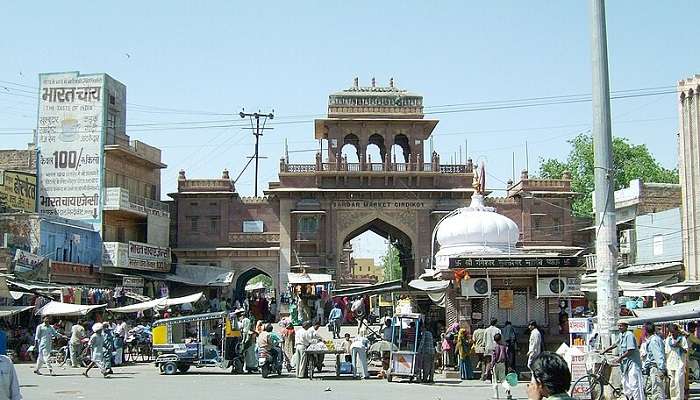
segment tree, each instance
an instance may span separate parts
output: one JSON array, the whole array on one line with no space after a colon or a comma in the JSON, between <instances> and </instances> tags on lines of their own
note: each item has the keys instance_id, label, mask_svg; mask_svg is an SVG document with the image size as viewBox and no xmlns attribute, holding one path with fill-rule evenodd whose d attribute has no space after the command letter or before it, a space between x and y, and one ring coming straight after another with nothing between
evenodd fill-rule
<instances>
[{"instance_id":1,"label":"tree","mask_svg":"<svg viewBox=\"0 0 700 400\"><path fill-rule=\"evenodd\" d=\"M568 141L572 146L566 162L556 159L540 159L539 175L543 178L554 179L560 179L564 171L570 171L572 182L572 190L578 193L572 202L572 210L575 215L589 217L593 215L592 202L592 194L594 190L594 165L593 142L591 135L583 133ZM679 183L678 169L668 169L661 166L654 158L645 145L638 145L632 144L625 138L614 137L613 145L614 188L617 190L628 186L629 182L634 179L640 179L645 182L668 183Z\"/></svg>"},{"instance_id":2,"label":"tree","mask_svg":"<svg viewBox=\"0 0 700 400\"><path fill-rule=\"evenodd\" d=\"M387 250L384 256L382 256L382 263L384 270L384 282L401 279L402 275L402 270L401 268L399 250L392 244L387 245Z\"/></svg>"}]
</instances>

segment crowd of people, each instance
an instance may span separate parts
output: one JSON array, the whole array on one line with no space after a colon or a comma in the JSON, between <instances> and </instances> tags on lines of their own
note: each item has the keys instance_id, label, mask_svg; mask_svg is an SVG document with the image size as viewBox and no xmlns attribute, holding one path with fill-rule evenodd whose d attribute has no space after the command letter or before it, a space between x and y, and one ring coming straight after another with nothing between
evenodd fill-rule
<instances>
[{"instance_id":1,"label":"crowd of people","mask_svg":"<svg viewBox=\"0 0 700 400\"><path fill-rule=\"evenodd\" d=\"M700 339L697 333L697 324L693 322L689 323L685 331L681 325L672 324L661 329L654 324L649 322L644 324L639 340L629 328L626 322L619 322L618 327L620 333L617 343L603 350L603 354L615 349L619 350L616 361L620 364L623 389L624 393L628 398L636 400L653 399L664 399L678 400L688 398L689 384L689 373L698 373L698 359L700 355Z\"/></svg>"}]
</instances>

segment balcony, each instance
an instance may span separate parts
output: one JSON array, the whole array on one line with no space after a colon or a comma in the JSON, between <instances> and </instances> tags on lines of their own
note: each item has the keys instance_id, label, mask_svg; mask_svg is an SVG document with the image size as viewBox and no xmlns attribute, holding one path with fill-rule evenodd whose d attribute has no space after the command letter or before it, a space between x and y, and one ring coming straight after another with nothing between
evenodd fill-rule
<instances>
[{"instance_id":1,"label":"balcony","mask_svg":"<svg viewBox=\"0 0 700 400\"><path fill-rule=\"evenodd\" d=\"M295 164L280 162L280 172L294 174L314 174L318 172L349 172L368 173L399 172L433 172L443 174L465 174L473 172L471 165L453 164L443 165L427 163L394 163L390 162L384 163L330 163L308 164Z\"/></svg>"},{"instance_id":2,"label":"balcony","mask_svg":"<svg viewBox=\"0 0 700 400\"><path fill-rule=\"evenodd\" d=\"M106 188L104 198L105 198L103 210L108 211L119 211L133 214L144 217L149 215L170 218L169 207L166 203L130 194L128 190L117 187L115 188Z\"/></svg>"}]
</instances>

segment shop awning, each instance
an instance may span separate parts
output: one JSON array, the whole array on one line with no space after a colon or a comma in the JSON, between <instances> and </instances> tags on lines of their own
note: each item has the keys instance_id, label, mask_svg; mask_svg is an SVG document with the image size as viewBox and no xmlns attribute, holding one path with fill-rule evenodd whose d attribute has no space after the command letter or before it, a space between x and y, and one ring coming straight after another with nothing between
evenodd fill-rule
<instances>
[{"instance_id":1,"label":"shop awning","mask_svg":"<svg viewBox=\"0 0 700 400\"><path fill-rule=\"evenodd\" d=\"M106 309L109 311L119 313L135 313L144 311L156 308L167 300L167 298L161 298L144 302L116 308Z\"/></svg>"},{"instance_id":2,"label":"shop awning","mask_svg":"<svg viewBox=\"0 0 700 400\"><path fill-rule=\"evenodd\" d=\"M403 289L402 282L399 280L395 280L371 285L342 289L333 290L333 296L350 296L373 295L397 291Z\"/></svg>"},{"instance_id":3,"label":"shop awning","mask_svg":"<svg viewBox=\"0 0 700 400\"><path fill-rule=\"evenodd\" d=\"M332 282L332 278L330 274L301 273L288 273L287 275L289 284L320 284Z\"/></svg>"},{"instance_id":4,"label":"shop awning","mask_svg":"<svg viewBox=\"0 0 700 400\"><path fill-rule=\"evenodd\" d=\"M256 282L258 283L246 285L245 287L245 291L252 291L266 289L266 287L263 282Z\"/></svg>"},{"instance_id":5,"label":"shop awning","mask_svg":"<svg viewBox=\"0 0 700 400\"><path fill-rule=\"evenodd\" d=\"M437 305L441 307L445 307L446 303L446 290L450 283L450 281L444 280L437 280L433 281L429 280L416 279L409 282L409 286L419 290L424 291L433 302Z\"/></svg>"},{"instance_id":6,"label":"shop awning","mask_svg":"<svg viewBox=\"0 0 700 400\"><path fill-rule=\"evenodd\" d=\"M34 306L4 306L0 307L0 318L2 318L9 317L14 315L34 308Z\"/></svg>"},{"instance_id":7,"label":"shop awning","mask_svg":"<svg viewBox=\"0 0 700 400\"><path fill-rule=\"evenodd\" d=\"M431 281L419 279L415 279L410 281L408 285L416 289L423 291L431 292L440 291L444 291L448 287L450 282L445 280L439 280Z\"/></svg>"},{"instance_id":8,"label":"shop awning","mask_svg":"<svg viewBox=\"0 0 700 400\"><path fill-rule=\"evenodd\" d=\"M678 279L676 274L666 274L662 275L650 275L652 276L636 275L620 276L618 281L619 285L619 290L624 291L638 291L652 289L677 283ZM587 275L582 278L581 291L586 292L596 292L596 276Z\"/></svg>"},{"instance_id":9,"label":"shop awning","mask_svg":"<svg viewBox=\"0 0 700 400\"><path fill-rule=\"evenodd\" d=\"M194 303L198 301L205 296L202 291L198 293L186 296L175 298L165 298L164 302L157 307L159 308L164 308L176 305L179 305L187 303Z\"/></svg>"},{"instance_id":10,"label":"shop awning","mask_svg":"<svg viewBox=\"0 0 700 400\"><path fill-rule=\"evenodd\" d=\"M627 319L622 319L632 325L640 325L646 322L670 322L679 321L700 319L700 300L654 308L642 308L632 310L636 317Z\"/></svg>"},{"instance_id":11,"label":"shop awning","mask_svg":"<svg viewBox=\"0 0 700 400\"><path fill-rule=\"evenodd\" d=\"M79 305L68 303L63 303L55 301L51 301L44 306L40 311L42 316L72 316L85 315L94 310L105 307L107 304L97 305Z\"/></svg>"},{"instance_id":12,"label":"shop awning","mask_svg":"<svg viewBox=\"0 0 700 400\"><path fill-rule=\"evenodd\" d=\"M673 271L680 271L683 262L677 261L675 262L652 263L642 264L635 264L618 270L618 275L623 276L637 274L660 273L669 273Z\"/></svg>"}]
</instances>

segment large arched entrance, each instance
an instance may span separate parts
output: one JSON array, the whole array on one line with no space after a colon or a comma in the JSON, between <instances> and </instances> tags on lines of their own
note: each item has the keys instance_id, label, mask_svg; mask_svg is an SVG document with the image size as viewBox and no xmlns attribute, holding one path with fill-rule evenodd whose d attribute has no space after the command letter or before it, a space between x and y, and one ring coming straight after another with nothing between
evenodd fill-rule
<instances>
[{"instance_id":1,"label":"large arched entrance","mask_svg":"<svg viewBox=\"0 0 700 400\"><path fill-rule=\"evenodd\" d=\"M389 252L396 251L401 273L400 276L393 277L393 279L400 279L405 282L409 281L414 278L414 266L415 264L412 241L408 234L395 226L379 218L375 218L359 226L346 234L343 240L343 248L346 254L349 248L351 253L347 255L346 263L351 263L350 259L352 256L352 247L349 245L352 240L359 237L367 232L371 232L385 239L389 242ZM388 268L390 267L385 260L383 268Z\"/></svg>"},{"instance_id":2,"label":"large arched entrance","mask_svg":"<svg viewBox=\"0 0 700 400\"><path fill-rule=\"evenodd\" d=\"M246 286L257 277L265 277L268 278L260 282L269 280L270 284L273 282L270 276L265 272L257 268L250 268L241 274L237 277L236 282L234 294L234 299L242 303L245 298L246 294ZM271 287L274 288L274 283Z\"/></svg>"}]
</instances>

